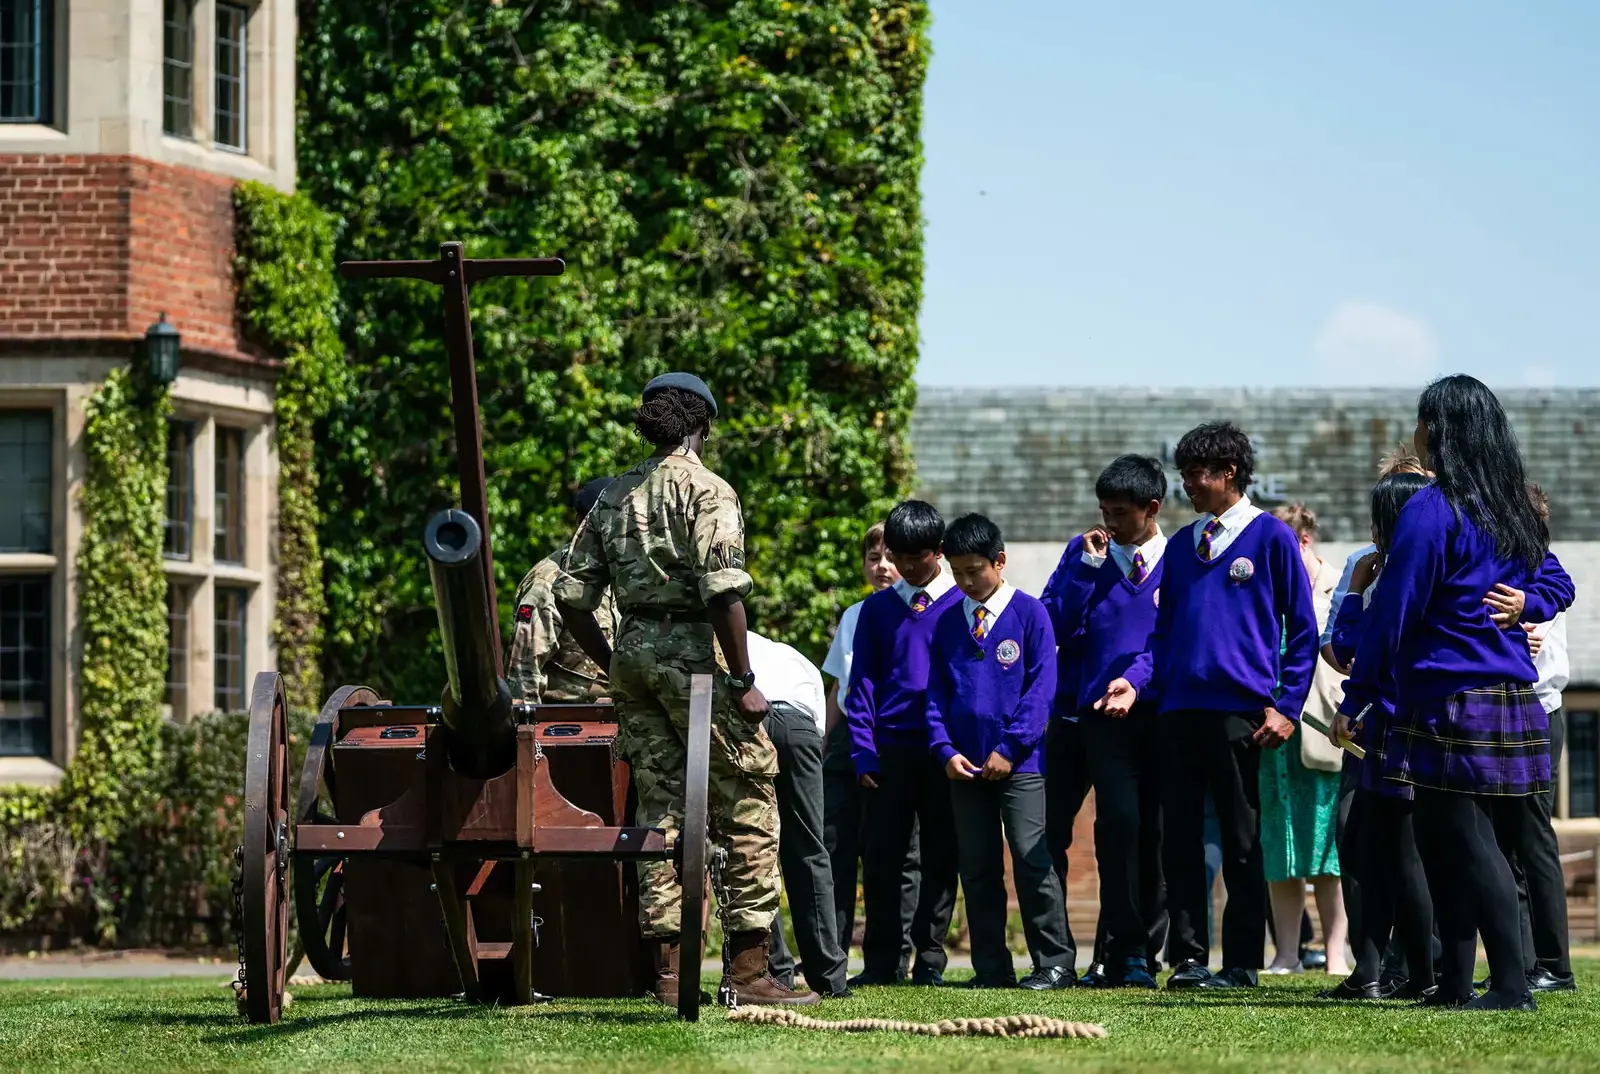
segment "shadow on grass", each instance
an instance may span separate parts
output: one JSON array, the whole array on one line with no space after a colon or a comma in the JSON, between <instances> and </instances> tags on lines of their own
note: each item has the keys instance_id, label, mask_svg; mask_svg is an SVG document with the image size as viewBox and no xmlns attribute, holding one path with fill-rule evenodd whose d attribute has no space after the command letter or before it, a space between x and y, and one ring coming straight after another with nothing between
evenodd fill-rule
<instances>
[{"instance_id":1,"label":"shadow on grass","mask_svg":"<svg viewBox=\"0 0 1600 1074\"><path fill-rule=\"evenodd\" d=\"M218 1031L199 1038L204 1042L240 1044L292 1037L308 1031L354 1022L369 1023L376 1021L419 1018L456 1019L475 1015L482 1008L459 1006L411 1006L402 1008L377 1007L311 1017L291 1017L275 1025L253 1025L244 1023L232 1012L197 1013L118 1014L111 1020L133 1026L163 1025Z\"/></svg>"}]
</instances>

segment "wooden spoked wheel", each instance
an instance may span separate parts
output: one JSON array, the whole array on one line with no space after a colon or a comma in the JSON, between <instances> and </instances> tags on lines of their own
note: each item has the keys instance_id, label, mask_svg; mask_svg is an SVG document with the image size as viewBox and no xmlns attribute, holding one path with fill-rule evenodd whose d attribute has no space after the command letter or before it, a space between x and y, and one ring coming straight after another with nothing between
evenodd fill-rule
<instances>
[{"instance_id":1,"label":"wooden spoked wheel","mask_svg":"<svg viewBox=\"0 0 1600 1074\"><path fill-rule=\"evenodd\" d=\"M256 677L251 695L246 774L241 906L243 918L246 1014L250 1023L278 1023L282 1014L288 946L290 808L287 706L281 675L265 671Z\"/></svg>"},{"instance_id":2,"label":"wooden spoked wheel","mask_svg":"<svg viewBox=\"0 0 1600 1074\"><path fill-rule=\"evenodd\" d=\"M680 885L682 890L678 1014L684 1021L696 1022L699 1016L704 913L709 844L709 773L712 706L712 679L706 675L696 675L691 681L684 814L679 836L682 843Z\"/></svg>"},{"instance_id":3,"label":"wooden spoked wheel","mask_svg":"<svg viewBox=\"0 0 1600 1074\"><path fill-rule=\"evenodd\" d=\"M294 901L300 940L307 959L318 976L330 981L345 981L351 979L351 962L346 948L347 914L344 893L346 858L342 856L301 856L294 874ZM338 739L339 713L348 706L377 704L376 692L361 686L344 686L333 694L324 706L311 733L295 808L295 824L337 824L334 805L335 779L330 746Z\"/></svg>"}]
</instances>

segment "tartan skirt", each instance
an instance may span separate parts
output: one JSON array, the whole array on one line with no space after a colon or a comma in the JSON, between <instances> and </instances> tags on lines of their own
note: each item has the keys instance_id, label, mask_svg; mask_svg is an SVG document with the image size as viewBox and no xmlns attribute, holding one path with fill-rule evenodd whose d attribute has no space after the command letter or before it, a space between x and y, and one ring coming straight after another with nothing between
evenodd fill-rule
<instances>
[{"instance_id":1,"label":"tartan skirt","mask_svg":"<svg viewBox=\"0 0 1600 1074\"><path fill-rule=\"evenodd\" d=\"M1356 739L1365 751L1365 756L1358 761L1358 786L1362 790L1396 800L1410 800L1415 797L1411 785L1386 778L1386 736L1390 721L1376 704L1362 722ZM1350 765L1355 758L1347 758L1345 763Z\"/></svg>"},{"instance_id":2,"label":"tartan skirt","mask_svg":"<svg viewBox=\"0 0 1600 1074\"><path fill-rule=\"evenodd\" d=\"M1415 787L1480 795L1525 796L1549 792L1551 779L1549 720L1530 684L1506 683L1424 701L1400 711L1384 732L1383 778Z\"/></svg>"}]
</instances>

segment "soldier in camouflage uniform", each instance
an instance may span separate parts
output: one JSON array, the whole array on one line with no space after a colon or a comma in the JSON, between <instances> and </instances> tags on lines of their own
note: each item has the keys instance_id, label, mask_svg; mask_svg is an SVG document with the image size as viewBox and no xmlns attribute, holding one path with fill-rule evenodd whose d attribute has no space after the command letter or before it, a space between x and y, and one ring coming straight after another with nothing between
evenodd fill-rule
<instances>
[{"instance_id":1,"label":"soldier in camouflage uniform","mask_svg":"<svg viewBox=\"0 0 1600 1074\"><path fill-rule=\"evenodd\" d=\"M566 563L570 548L564 546L536 564L521 581L516 596L513 639L507 663L509 685L514 699L530 703L588 703L610 696L606 671L592 661L565 627L552 590ZM585 484L573 499L579 526L612 479L599 477ZM611 590L606 588L594 616L608 643L615 637L616 619Z\"/></svg>"},{"instance_id":2,"label":"soldier in camouflage uniform","mask_svg":"<svg viewBox=\"0 0 1600 1074\"><path fill-rule=\"evenodd\" d=\"M639 823L678 835L685 805L686 743L691 675L712 674L714 689L709 797L714 829L727 854L723 913L731 962L730 981L741 1004L809 1004L819 997L786 989L767 973L767 949L780 891L775 782L776 752L761 723L770 709L749 670L742 599L753 586L744 566L742 517L736 493L699 461L717 406L701 379L682 373L659 376L646 387L634 424L656 450L609 486L579 529L554 594L569 630L596 662L609 667L622 754L630 763L637 792ZM642 931L653 944L659 1000L677 1005L681 888L671 861L639 864ZM613 588L621 619L614 650L607 645L592 616L608 586Z\"/></svg>"}]
</instances>

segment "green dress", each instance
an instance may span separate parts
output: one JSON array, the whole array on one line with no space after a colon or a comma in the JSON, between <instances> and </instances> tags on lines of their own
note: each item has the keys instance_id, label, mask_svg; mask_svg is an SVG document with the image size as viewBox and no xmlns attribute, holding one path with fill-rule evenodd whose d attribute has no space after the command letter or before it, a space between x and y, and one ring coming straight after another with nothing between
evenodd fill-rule
<instances>
[{"instance_id":1,"label":"green dress","mask_svg":"<svg viewBox=\"0 0 1600 1074\"><path fill-rule=\"evenodd\" d=\"M1263 750L1259 767L1260 825L1267 882L1340 875L1336 841L1337 813L1342 773L1308 769L1302 762L1300 735L1314 732L1298 726L1293 736L1276 750ZM1312 583L1320 631L1325 625L1337 572L1330 572L1324 563Z\"/></svg>"}]
</instances>

